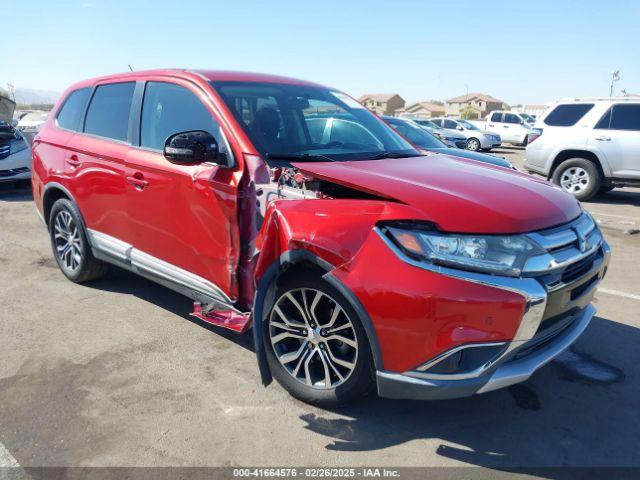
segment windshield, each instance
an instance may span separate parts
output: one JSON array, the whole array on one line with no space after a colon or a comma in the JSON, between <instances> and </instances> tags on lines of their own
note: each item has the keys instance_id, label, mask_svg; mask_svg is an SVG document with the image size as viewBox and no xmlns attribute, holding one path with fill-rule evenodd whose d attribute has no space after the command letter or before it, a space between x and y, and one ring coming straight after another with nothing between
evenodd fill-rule
<instances>
[{"instance_id":1,"label":"windshield","mask_svg":"<svg viewBox=\"0 0 640 480\"><path fill-rule=\"evenodd\" d=\"M535 118L530 115L526 113L520 113L520 115L526 122L533 123L535 120Z\"/></svg>"},{"instance_id":2,"label":"windshield","mask_svg":"<svg viewBox=\"0 0 640 480\"><path fill-rule=\"evenodd\" d=\"M447 148L447 146L427 131L414 123L410 121L402 120L389 120L388 122L395 130L412 143L417 146L424 149Z\"/></svg>"},{"instance_id":3,"label":"windshield","mask_svg":"<svg viewBox=\"0 0 640 480\"><path fill-rule=\"evenodd\" d=\"M236 82L211 82L255 146L265 158L314 161L335 161L414 156L421 155L418 151L373 114L347 95L321 87L285 84Z\"/></svg>"},{"instance_id":4,"label":"windshield","mask_svg":"<svg viewBox=\"0 0 640 480\"><path fill-rule=\"evenodd\" d=\"M418 124L424 127L426 127L434 129L439 129L440 127L436 124L429 120L422 119L420 120L415 120Z\"/></svg>"},{"instance_id":5,"label":"windshield","mask_svg":"<svg viewBox=\"0 0 640 480\"><path fill-rule=\"evenodd\" d=\"M464 120L457 120L459 124L460 124L465 128L471 130L479 130L479 128L471 123Z\"/></svg>"}]
</instances>

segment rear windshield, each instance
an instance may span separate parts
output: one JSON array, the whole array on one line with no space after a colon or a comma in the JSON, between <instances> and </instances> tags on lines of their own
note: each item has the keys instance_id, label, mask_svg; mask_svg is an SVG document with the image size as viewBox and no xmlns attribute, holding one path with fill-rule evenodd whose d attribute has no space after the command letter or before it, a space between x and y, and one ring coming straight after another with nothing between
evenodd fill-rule
<instances>
[{"instance_id":1,"label":"rear windshield","mask_svg":"<svg viewBox=\"0 0 640 480\"><path fill-rule=\"evenodd\" d=\"M593 108L594 104L565 104L563 105L558 105L554 110L550 112L544 120L544 124L551 126L573 126L588 112Z\"/></svg>"},{"instance_id":2,"label":"rear windshield","mask_svg":"<svg viewBox=\"0 0 640 480\"><path fill-rule=\"evenodd\" d=\"M89 96L91 92L91 88L85 87L72 92L65 101L57 116L56 121L58 126L65 129L77 131L80 126L80 122Z\"/></svg>"}]
</instances>

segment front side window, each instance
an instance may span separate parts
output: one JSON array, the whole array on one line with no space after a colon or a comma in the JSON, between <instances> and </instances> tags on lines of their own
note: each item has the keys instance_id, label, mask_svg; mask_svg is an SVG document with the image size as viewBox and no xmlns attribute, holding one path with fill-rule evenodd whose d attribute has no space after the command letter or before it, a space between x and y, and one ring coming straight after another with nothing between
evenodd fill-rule
<instances>
[{"instance_id":1,"label":"front side window","mask_svg":"<svg viewBox=\"0 0 640 480\"><path fill-rule=\"evenodd\" d=\"M142 105L140 132L140 146L160 151L164 148L167 138L174 134L187 131L200 130L210 133L217 140L219 152L229 155L228 147L222 135L218 124L204 104L193 92L179 85L162 82L147 82Z\"/></svg>"},{"instance_id":2,"label":"front side window","mask_svg":"<svg viewBox=\"0 0 640 480\"><path fill-rule=\"evenodd\" d=\"M507 112L504 116L504 121L505 123L516 124L520 124L520 119L517 115L508 113Z\"/></svg>"},{"instance_id":3,"label":"front side window","mask_svg":"<svg viewBox=\"0 0 640 480\"><path fill-rule=\"evenodd\" d=\"M544 124L551 126L573 126L589 111L593 108L594 104L565 104L563 105L558 105L554 110L550 112L544 120Z\"/></svg>"},{"instance_id":4,"label":"front side window","mask_svg":"<svg viewBox=\"0 0 640 480\"><path fill-rule=\"evenodd\" d=\"M215 88L260 153L266 157L275 159L279 156L286 158L295 157L311 161L322 158L334 160L353 160L379 158L383 156L415 156L420 154L415 148L364 107L343 93L316 86L267 83L229 82L211 82Z\"/></svg>"},{"instance_id":5,"label":"front side window","mask_svg":"<svg viewBox=\"0 0 640 480\"><path fill-rule=\"evenodd\" d=\"M89 105L85 121L84 132L86 133L120 141L126 141L127 137L129 118L132 100L135 87L135 82L127 82L102 85L97 87Z\"/></svg>"},{"instance_id":6,"label":"front side window","mask_svg":"<svg viewBox=\"0 0 640 480\"><path fill-rule=\"evenodd\" d=\"M497 112L493 113L490 120L493 122L501 122L501 120L502 114Z\"/></svg>"},{"instance_id":7,"label":"front side window","mask_svg":"<svg viewBox=\"0 0 640 480\"><path fill-rule=\"evenodd\" d=\"M443 124L444 128L451 129L455 129L457 128L457 124L455 121L449 120L444 120Z\"/></svg>"},{"instance_id":8,"label":"front side window","mask_svg":"<svg viewBox=\"0 0 640 480\"><path fill-rule=\"evenodd\" d=\"M599 129L626 130L635 131L640 131L640 104L618 104L610 108L606 113L598 122L594 128Z\"/></svg>"},{"instance_id":9,"label":"front side window","mask_svg":"<svg viewBox=\"0 0 640 480\"><path fill-rule=\"evenodd\" d=\"M86 106L87 101L91 92L91 87L86 87L74 91L68 96L58 114L56 118L56 124L60 127L69 130L77 131L80 127L80 122Z\"/></svg>"}]
</instances>

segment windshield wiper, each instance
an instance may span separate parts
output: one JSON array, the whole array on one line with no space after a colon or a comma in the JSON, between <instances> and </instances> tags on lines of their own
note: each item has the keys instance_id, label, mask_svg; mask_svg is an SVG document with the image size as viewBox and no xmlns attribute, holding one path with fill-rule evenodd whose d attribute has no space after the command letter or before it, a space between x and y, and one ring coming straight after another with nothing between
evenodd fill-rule
<instances>
[{"instance_id":1,"label":"windshield wiper","mask_svg":"<svg viewBox=\"0 0 640 480\"><path fill-rule=\"evenodd\" d=\"M378 153L367 159L374 160L392 158L402 158L414 156L419 156L419 154L417 155L408 154L390 151L385 151Z\"/></svg>"},{"instance_id":2,"label":"windshield wiper","mask_svg":"<svg viewBox=\"0 0 640 480\"><path fill-rule=\"evenodd\" d=\"M327 161L333 162L337 161L325 155L317 154L305 154L267 153L266 156L267 159L275 160L290 161L299 161L303 162L308 161L308 162Z\"/></svg>"}]
</instances>

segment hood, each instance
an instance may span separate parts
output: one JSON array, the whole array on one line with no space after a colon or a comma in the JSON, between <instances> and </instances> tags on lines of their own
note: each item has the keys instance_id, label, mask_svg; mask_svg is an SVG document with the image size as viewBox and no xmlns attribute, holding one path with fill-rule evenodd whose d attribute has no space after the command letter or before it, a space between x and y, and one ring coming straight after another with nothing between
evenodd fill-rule
<instances>
[{"instance_id":1,"label":"hood","mask_svg":"<svg viewBox=\"0 0 640 480\"><path fill-rule=\"evenodd\" d=\"M429 156L365 161L296 163L295 167L310 175L383 197L390 198L416 208L423 215L415 220L428 220L434 222L441 230L450 232L488 234L523 233L547 228L569 222L580 215L581 209L577 200L549 183L515 171L440 154Z\"/></svg>"},{"instance_id":2,"label":"hood","mask_svg":"<svg viewBox=\"0 0 640 480\"><path fill-rule=\"evenodd\" d=\"M16 105L14 101L4 96L0 95L0 122L4 122L11 125Z\"/></svg>"},{"instance_id":3,"label":"hood","mask_svg":"<svg viewBox=\"0 0 640 480\"><path fill-rule=\"evenodd\" d=\"M489 154L471 151L470 150L455 148L431 148L430 151L456 157L464 158L478 161L493 165L509 168L513 168L512 164L504 158Z\"/></svg>"}]
</instances>

